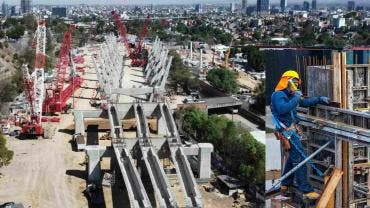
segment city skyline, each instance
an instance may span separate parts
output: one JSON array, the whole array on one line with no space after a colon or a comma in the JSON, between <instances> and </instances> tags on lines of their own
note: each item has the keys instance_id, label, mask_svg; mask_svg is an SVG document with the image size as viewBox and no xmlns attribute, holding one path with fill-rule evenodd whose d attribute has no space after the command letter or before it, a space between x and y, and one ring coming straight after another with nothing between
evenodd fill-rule
<instances>
[{"instance_id":1,"label":"city skyline","mask_svg":"<svg viewBox=\"0 0 370 208\"><path fill-rule=\"evenodd\" d=\"M185 2L176 0L144 0L130 1L130 2L122 0L114 0L106 1L106 3L101 3L105 1L93 0L87 1L81 0L77 0L72 2L65 0L56 0L52 1L46 0L33 0L33 5L43 4L50 5L66 5L89 4L100 4L113 5L117 4L117 5L121 4L126 5L156 4L195 4L199 3L208 4L227 4L234 3L241 4L243 0L231 0L227 1L219 0L190 0ZM320 6L323 2L328 3L336 3L347 4L348 0L328 0L324 1L319 1L317 2ZM12 5L20 5L20 0L5 0L6 3ZM288 0L287 4L303 4L303 0ZM370 5L370 3L366 0L356 0L356 4ZM280 5L280 0L271 0L270 3L272 5ZM249 0L247 5L256 5L257 0ZM1 1L1 3L3 2L5 1Z\"/></svg>"}]
</instances>

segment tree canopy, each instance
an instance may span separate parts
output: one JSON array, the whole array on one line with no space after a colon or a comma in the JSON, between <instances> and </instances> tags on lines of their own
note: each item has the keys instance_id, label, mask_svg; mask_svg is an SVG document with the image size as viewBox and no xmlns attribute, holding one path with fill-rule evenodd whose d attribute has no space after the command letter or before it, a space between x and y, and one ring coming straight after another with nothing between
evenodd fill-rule
<instances>
[{"instance_id":1,"label":"tree canopy","mask_svg":"<svg viewBox=\"0 0 370 208\"><path fill-rule=\"evenodd\" d=\"M11 28L12 29L7 30L6 34L9 38L13 39L17 39L21 38L24 34L25 30L25 27L22 25L17 25Z\"/></svg>"},{"instance_id":2,"label":"tree canopy","mask_svg":"<svg viewBox=\"0 0 370 208\"><path fill-rule=\"evenodd\" d=\"M233 175L238 176L242 179L249 182L247 183L251 186L264 184L265 159L265 149L264 145L255 140L249 132L243 129L237 127L235 123L223 116L212 115L208 116L206 113L196 109L187 109L177 113L176 117L181 119L183 130L191 135L199 142L208 142L213 144L216 154L222 157L226 166L231 172Z\"/></svg>"},{"instance_id":3,"label":"tree canopy","mask_svg":"<svg viewBox=\"0 0 370 208\"><path fill-rule=\"evenodd\" d=\"M225 45L229 45L232 39L232 35L221 30L210 25L208 25L204 22L199 19L195 21L194 20L192 25L188 26L183 23L178 23L176 27L176 31L182 34L189 36L191 40L196 41L201 41L206 42L209 44L215 44L220 43Z\"/></svg>"},{"instance_id":4,"label":"tree canopy","mask_svg":"<svg viewBox=\"0 0 370 208\"><path fill-rule=\"evenodd\" d=\"M179 54L174 51L170 51L169 55L173 57L169 75L171 80L171 85L176 91L179 84L184 90L187 90L199 87L198 86L198 83L196 79L192 77L191 73L189 68L184 65L181 58Z\"/></svg>"},{"instance_id":5,"label":"tree canopy","mask_svg":"<svg viewBox=\"0 0 370 208\"><path fill-rule=\"evenodd\" d=\"M256 70L257 71L263 71L265 67L265 61L266 61L264 53L260 51L257 47L253 46L247 46L241 48L241 52L244 54L246 54L248 62L248 66Z\"/></svg>"},{"instance_id":6,"label":"tree canopy","mask_svg":"<svg viewBox=\"0 0 370 208\"><path fill-rule=\"evenodd\" d=\"M4 166L9 164L11 159L13 158L14 152L10 150L6 147L6 140L2 134L0 134L0 167Z\"/></svg>"},{"instance_id":7,"label":"tree canopy","mask_svg":"<svg viewBox=\"0 0 370 208\"><path fill-rule=\"evenodd\" d=\"M237 73L223 68L214 68L209 71L206 78L211 84L213 86L220 90L225 92L228 93L234 93L238 92L239 88L239 87L236 80L237 76Z\"/></svg>"}]
</instances>

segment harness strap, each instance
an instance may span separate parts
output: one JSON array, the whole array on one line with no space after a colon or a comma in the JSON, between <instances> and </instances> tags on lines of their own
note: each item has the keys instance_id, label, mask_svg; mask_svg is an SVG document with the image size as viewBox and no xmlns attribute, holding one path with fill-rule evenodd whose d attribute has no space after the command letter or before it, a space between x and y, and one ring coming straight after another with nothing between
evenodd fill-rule
<instances>
[{"instance_id":1,"label":"harness strap","mask_svg":"<svg viewBox=\"0 0 370 208\"><path fill-rule=\"evenodd\" d=\"M280 131L290 142L294 147L300 154L305 160L307 157L304 151L291 137L294 136L299 139L301 139L301 138L297 133L295 128L291 128L291 127L288 128L273 115L275 114L272 114L272 119L278 131ZM311 160L308 161L308 162L312 168L316 171L318 175L322 177L324 175L321 170L320 170L313 164Z\"/></svg>"}]
</instances>

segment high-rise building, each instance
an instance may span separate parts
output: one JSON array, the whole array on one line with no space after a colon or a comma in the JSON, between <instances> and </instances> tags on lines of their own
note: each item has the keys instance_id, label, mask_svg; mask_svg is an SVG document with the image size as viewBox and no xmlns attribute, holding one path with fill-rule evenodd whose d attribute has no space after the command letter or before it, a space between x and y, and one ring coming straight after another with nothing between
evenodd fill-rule
<instances>
[{"instance_id":1,"label":"high-rise building","mask_svg":"<svg viewBox=\"0 0 370 208\"><path fill-rule=\"evenodd\" d=\"M11 6L10 11L10 15L12 16L16 16L16 6Z\"/></svg>"},{"instance_id":2,"label":"high-rise building","mask_svg":"<svg viewBox=\"0 0 370 208\"><path fill-rule=\"evenodd\" d=\"M350 11L354 11L355 9L355 1L348 1L347 10Z\"/></svg>"},{"instance_id":3,"label":"high-rise building","mask_svg":"<svg viewBox=\"0 0 370 208\"><path fill-rule=\"evenodd\" d=\"M285 12L287 5L287 0L281 0L280 3L281 12Z\"/></svg>"},{"instance_id":4,"label":"high-rise building","mask_svg":"<svg viewBox=\"0 0 370 208\"><path fill-rule=\"evenodd\" d=\"M6 1L4 1L1 8L2 14L4 16L8 16L9 14L8 9L8 5L4 2Z\"/></svg>"},{"instance_id":5,"label":"high-rise building","mask_svg":"<svg viewBox=\"0 0 370 208\"><path fill-rule=\"evenodd\" d=\"M270 4L270 1L268 0L257 0L257 11L258 13L263 12L269 12L270 6L269 2Z\"/></svg>"},{"instance_id":6,"label":"high-rise building","mask_svg":"<svg viewBox=\"0 0 370 208\"><path fill-rule=\"evenodd\" d=\"M22 14L27 13L31 11L31 4L32 4L31 0L21 0L21 12L24 13Z\"/></svg>"},{"instance_id":7,"label":"high-rise building","mask_svg":"<svg viewBox=\"0 0 370 208\"><path fill-rule=\"evenodd\" d=\"M303 10L308 11L310 10L310 6L308 1L304 1L303 4Z\"/></svg>"},{"instance_id":8,"label":"high-rise building","mask_svg":"<svg viewBox=\"0 0 370 208\"><path fill-rule=\"evenodd\" d=\"M202 4L198 4L196 5L195 6L195 11L198 13L203 13L203 5Z\"/></svg>"},{"instance_id":9,"label":"high-rise building","mask_svg":"<svg viewBox=\"0 0 370 208\"><path fill-rule=\"evenodd\" d=\"M242 13L245 13L243 14L247 13L247 0L242 0Z\"/></svg>"},{"instance_id":10,"label":"high-rise building","mask_svg":"<svg viewBox=\"0 0 370 208\"><path fill-rule=\"evenodd\" d=\"M230 12L233 13L235 12L235 3L230 3Z\"/></svg>"},{"instance_id":11,"label":"high-rise building","mask_svg":"<svg viewBox=\"0 0 370 208\"><path fill-rule=\"evenodd\" d=\"M315 11L317 10L317 0L312 0L312 10Z\"/></svg>"}]
</instances>

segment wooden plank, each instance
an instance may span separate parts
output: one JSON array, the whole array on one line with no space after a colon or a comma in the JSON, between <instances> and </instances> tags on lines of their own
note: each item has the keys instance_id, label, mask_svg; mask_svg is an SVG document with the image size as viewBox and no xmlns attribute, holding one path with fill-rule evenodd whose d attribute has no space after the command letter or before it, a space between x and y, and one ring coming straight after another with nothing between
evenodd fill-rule
<instances>
[{"instance_id":1,"label":"wooden plank","mask_svg":"<svg viewBox=\"0 0 370 208\"><path fill-rule=\"evenodd\" d=\"M335 141L335 148L336 152L335 157L335 167L341 169L343 165L342 164L342 143L340 139L336 138ZM342 195L343 193L341 188L337 188L339 189L336 189L336 193L335 202L336 207L341 207L342 203ZM340 187L342 187L342 181L340 181L338 185Z\"/></svg>"},{"instance_id":2,"label":"wooden plank","mask_svg":"<svg viewBox=\"0 0 370 208\"><path fill-rule=\"evenodd\" d=\"M355 169L362 168L370 168L370 162L365 162L367 163L359 163L353 164L353 168L357 168Z\"/></svg>"},{"instance_id":3,"label":"wooden plank","mask_svg":"<svg viewBox=\"0 0 370 208\"><path fill-rule=\"evenodd\" d=\"M326 208L332 208L336 207L334 205L335 200L334 202L334 191L333 193L330 197L328 204ZM331 177L326 175L324 178L324 182L325 186L327 186L330 179L330 178Z\"/></svg>"},{"instance_id":4,"label":"wooden plank","mask_svg":"<svg viewBox=\"0 0 370 208\"><path fill-rule=\"evenodd\" d=\"M347 86L347 84L346 77L347 79L346 70L346 52L342 52L341 55L341 98L342 108L348 109L347 89L345 86Z\"/></svg>"},{"instance_id":5,"label":"wooden plank","mask_svg":"<svg viewBox=\"0 0 370 208\"><path fill-rule=\"evenodd\" d=\"M265 180L273 180L277 179L281 177L281 170L273 169L275 170L270 170L266 171L265 176Z\"/></svg>"},{"instance_id":6,"label":"wooden plank","mask_svg":"<svg viewBox=\"0 0 370 208\"><path fill-rule=\"evenodd\" d=\"M351 178L352 168L351 164L349 163L352 162L349 158L353 158L352 151L350 151L351 146L348 142L344 141L343 140L342 149L342 162L343 166L342 167L343 175L342 182L342 188L343 192L342 197L343 207L347 207L349 206L350 198L352 190L350 190L350 186L351 188L353 187L349 185L353 183L353 178ZM347 92L342 88L346 88L347 84L346 83L346 59L345 52L343 52L340 56L340 79L339 77L340 82L339 82L342 87L340 89L341 97L340 95L341 104L341 108L346 109L347 109L348 105L346 104L348 103L347 98ZM333 82L336 83L336 81Z\"/></svg>"},{"instance_id":7,"label":"wooden plank","mask_svg":"<svg viewBox=\"0 0 370 208\"><path fill-rule=\"evenodd\" d=\"M341 58L340 53L336 52L334 52L332 56L333 56L333 96L332 101L340 103L341 101Z\"/></svg>"},{"instance_id":8,"label":"wooden plank","mask_svg":"<svg viewBox=\"0 0 370 208\"><path fill-rule=\"evenodd\" d=\"M343 173L342 171L338 169L334 169L332 176L331 176L329 181L325 187L323 192L318 202L316 207L319 208L327 208L328 205L331 197L335 190L342 177Z\"/></svg>"},{"instance_id":9,"label":"wooden plank","mask_svg":"<svg viewBox=\"0 0 370 208\"><path fill-rule=\"evenodd\" d=\"M348 207L349 205L349 161L349 147L348 142L342 141L342 169L343 173L342 188L342 206L344 207Z\"/></svg>"}]
</instances>

